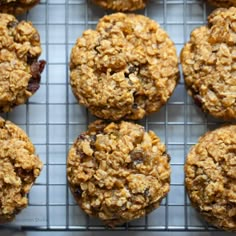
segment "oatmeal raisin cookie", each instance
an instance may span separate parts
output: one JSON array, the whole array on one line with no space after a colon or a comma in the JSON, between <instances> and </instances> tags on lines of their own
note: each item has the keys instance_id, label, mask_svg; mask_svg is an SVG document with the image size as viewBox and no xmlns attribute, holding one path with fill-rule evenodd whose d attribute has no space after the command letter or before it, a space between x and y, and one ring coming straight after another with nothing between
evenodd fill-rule
<instances>
[{"instance_id":1,"label":"oatmeal raisin cookie","mask_svg":"<svg viewBox=\"0 0 236 236\"><path fill-rule=\"evenodd\" d=\"M131 14L118 13L102 17L98 24L96 30L88 30L84 32L82 37L78 38L76 43L72 50L70 68L71 71L70 80L73 92L80 104L85 105L96 116L103 119L117 120L122 119L141 119L147 114L157 111L166 103L176 86L179 77L178 68L178 63L175 46L166 33L156 22L144 16Z\"/></svg>"},{"instance_id":2,"label":"oatmeal raisin cookie","mask_svg":"<svg viewBox=\"0 0 236 236\"><path fill-rule=\"evenodd\" d=\"M197 28L192 32L190 40L183 49L181 55L181 59L183 70L185 77L185 81L188 92L193 98L197 104L201 107L203 111L209 113L215 117L227 120L234 119L236 118L236 23L235 18L236 12L236 8L233 7L229 9L216 9L208 18L208 25Z\"/></svg>"},{"instance_id":3,"label":"oatmeal raisin cookie","mask_svg":"<svg viewBox=\"0 0 236 236\"><path fill-rule=\"evenodd\" d=\"M162 199L166 196L169 191L170 183L170 172L169 157L166 152L165 145L161 143L159 138L152 131L146 132L142 126L128 122L123 121L119 123L105 123L104 121L98 120L90 125L88 131L81 134L74 143L69 152L67 163L67 171L68 179L71 191L80 207L88 214L99 218L112 227L143 216L158 207Z\"/></svg>"},{"instance_id":4,"label":"oatmeal raisin cookie","mask_svg":"<svg viewBox=\"0 0 236 236\"><path fill-rule=\"evenodd\" d=\"M219 228L231 231L236 231L236 125L228 125L206 133L190 151L185 166L185 175L186 173L185 181L188 194L192 204L208 222Z\"/></svg>"},{"instance_id":5,"label":"oatmeal raisin cookie","mask_svg":"<svg viewBox=\"0 0 236 236\"><path fill-rule=\"evenodd\" d=\"M217 7L227 7L236 6L236 1L234 0L208 0L209 3Z\"/></svg>"},{"instance_id":6,"label":"oatmeal raisin cookie","mask_svg":"<svg viewBox=\"0 0 236 236\"><path fill-rule=\"evenodd\" d=\"M16 14L20 14L24 13L29 10L34 6L39 3L40 0L0 0L0 12L3 13Z\"/></svg>"},{"instance_id":7,"label":"oatmeal raisin cookie","mask_svg":"<svg viewBox=\"0 0 236 236\"><path fill-rule=\"evenodd\" d=\"M111 9L117 11L132 11L144 8L146 6L147 0L111 0L93 0L93 2L102 7L107 9Z\"/></svg>"},{"instance_id":8,"label":"oatmeal raisin cookie","mask_svg":"<svg viewBox=\"0 0 236 236\"><path fill-rule=\"evenodd\" d=\"M35 149L33 145L28 137L24 131L9 121L6 121L0 118L0 147L1 145L0 154L0 223L4 223L13 220L16 214L26 207L28 202L27 195L30 191L31 187L35 180L39 175L43 165L39 158L35 153Z\"/></svg>"},{"instance_id":9,"label":"oatmeal raisin cookie","mask_svg":"<svg viewBox=\"0 0 236 236\"><path fill-rule=\"evenodd\" d=\"M31 22L22 21L18 22L14 16L8 14L0 13L0 112L9 112L14 106L25 103L31 95L32 97L39 87L41 75L46 61L37 61L41 53L40 38L38 31L33 26Z\"/></svg>"}]
</instances>

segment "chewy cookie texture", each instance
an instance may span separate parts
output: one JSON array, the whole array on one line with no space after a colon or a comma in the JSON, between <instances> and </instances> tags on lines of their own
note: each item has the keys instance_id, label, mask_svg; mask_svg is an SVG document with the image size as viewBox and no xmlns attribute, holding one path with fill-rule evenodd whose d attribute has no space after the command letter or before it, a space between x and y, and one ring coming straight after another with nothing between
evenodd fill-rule
<instances>
[{"instance_id":1,"label":"chewy cookie texture","mask_svg":"<svg viewBox=\"0 0 236 236\"><path fill-rule=\"evenodd\" d=\"M98 23L96 30L87 30L83 34L77 41L71 52L71 57L70 68L71 72L70 77L71 86L74 94L80 103L86 106L96 116L103 119L118 120L123 118L135 120L143 118L146 115L159 110L168 100L177 84L179 78L178 63L175 46L165 31L154 21L144 16L131 14L117 13L102 18Z\"/></svg>"},{"instance_id":2,"label":"chewy cookie texture","mask_svg":"<svg viewBox=\"0 0 236 236\"><path fill-rule=\"evenodd\" d=\"M9 121L6 121L0 118L0 147L1 145L0 154L0 223L5 223L14 219L15 215L27 206L28 201L27 196L35 180L39 175L43 165L39 158L35 153L35 149L33 145L23 130Z\"/></svg>"},{"instance_id":3,"label":"chewy cookie texture","mask_svg":"<svg viewBox=\"0 0 236 236\"><path fill-rule=\"evenodd\" d=\"M33 26L31 22L22 21L18 22L14 16L8 14L0 13L0 88L0 112L10 112L14 106L25 103L28 99L31 96L38 90L41 77L41 72L43 71L46 61L37 61L41 53L40 37L37 31Z\"/></svg>"},{"instance_id":4,"label":"chewy cookie texture","mask_svg":"<svg viewBox=\"0 0 236 236\"><path fill-rule=\"evenodd\" d=\"M201 107L203 111L211 114L212 116L226 120L235 119L236 117L236 52L236 24L235 22L236 8L232 7L228 9L221 8L214 11L208 18L208 25L197 28L192 32L190 40L183 49L181 55L181 59L183 70L185 77L185 81L188 92L193 98L197 104Z\"/></svg>"},{"instance_id":5,"label":"chewy cookie texture","mask_svg":"<svg viewBox=\"0 0 236 236\"><path fill-rule=\"evenodd\" d=\"M88 214L100 218L106 224L111 227L130 221L143 216L158 207L162 199L166 196L169 191L170 179L170 172L169 157L164 146L159 139L152 131L146 132L142 126L128 122L123 121L119 123L105 123L104 121L98 120L90 125L87 132L81 134L74 143L69 152L67 163L67 172L70 189L80 207Z\"/></svg>"},{"instance_id":6,"label":"chewy cookie texture","mask_svg":"<svg viewBox=\"0 0 236 236\"><path fill-rule=\"evenodd\" d=\"M30 9L34 6L39 3L39 0L0 0L0 12L3 13L16 14L20 14L24 13Z\"/></svg>"},{"instance_id":7,"label":"chewy cookie texture","mask_svg":"<svg viewBox=\"0 0 236 236\"><path fill-rule=\"evenodd\" d=\"M236 6L236 1L234 0L208 0L209 3L217 7L227 7Z\"/></svg>"},{"instance_id":8,"label":"chewy cookie texture","mask_svg":"<svg viewBox=\"0 0 236 236\"><path fill-rule=\"evenodd\" d=\"M93 2L102 7L108 9L110 9L118 11L132 11L144 8L146 6L147 0L93 0Z\"/></svg>"},{"instance_id":9,"label":"chewy cookie texture","mask_svg":"<svg viewBox=\"0 0 236 236\"><path fill-rule=\"evenodd\" d=\"M207 221L216 227L230 231L236 231L236 125L229 125L207 133L199 139L198 143L193 147L188 155L185 167L185 175L186 173L185 181L188 194L193 205Z\"/></svg>"}]
</instances>

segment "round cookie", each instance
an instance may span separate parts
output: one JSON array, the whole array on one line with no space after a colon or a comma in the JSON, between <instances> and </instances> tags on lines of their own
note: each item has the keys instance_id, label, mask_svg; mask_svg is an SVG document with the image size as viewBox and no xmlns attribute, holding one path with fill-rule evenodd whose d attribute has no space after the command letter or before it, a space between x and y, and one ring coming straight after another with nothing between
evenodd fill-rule
<instances>
[{"instance_id":1,"label":"round cookie","mask_svg":"<svg viewBox=\"0 0 236 236\"><path fill-rule=\"evenodd\" d=\"M196 145L192 147L188 155L185 166L185 182L188 194L192 204L208 222L217 227L225 230L236 231L236 125L229 125L206 133L203 137L201 137Z\"/></svg>"},{"instance_id":2,"label":"round cookie","mask_svg":"<svg viewBox=\"0 0 236 236\"><path fill-rule=\"evenodd\" d=\"M29 138L27 136L25 132L17 126L9 121L6 121L0 118L0 144L1 148L0 153L0 223L4 223L13 220L16 214L26 207L28 202L27 195L30 191L31 187L35 180L39 175L43 165L39 158L35 153L35 149Z\"/></svg>"},{"instance_id":3,"label":"round cookie","mask_svg":"<svg viewBox=\"0 0 236 236\"><path fill-rule=\"evenodd\" d=\"M71 71L70 80L73 92L79 103L85 105L96 116L103 119L117 120L122 119L141 119L146 115L159 110L168 100L177 84L179 76L178 67L178 60L176 54L176 48L164 30L154 21L144 16L131 14L117 13L102 18L99 22L95 30L88 30L84 32L82 37L78 38L76 43L72 50L70 68Z\"/></svg>"},{"instance_id":4,"label":"round cookie","mask_svg":"<svg viewBox=\"0 0 236 236\"><path fill-rule=\"evenodd\" d=\"M227 7L236 6L236 1L234 0L208 0L209 3L217 7Z\"/></svg>"},{"instance_id":5,"label":"round cookie","mask_svg":"<svg viewBox=\"0 0 236 236\"><path fill-rule=\"evenodd\" d=\"M209 113L215 117L227 120L234 119L236 118L236 81L235 77L236 73L236 39L235 35L236 31L235 16L236 12L236 8L233 7L229 9L218 9L208 16L208 25L197 28L192 31L190 41L182 48L181 57L182 66L185 77L185 82L189 95L191 95L197 104L201 107L203 111Z\"/></svg>"},{"instance_id":6,"label":"round cookie","mask_svg":"<svg viewBox=\"0 0 236 236\"><path fill-rule=\"evenodd\" d=\"M0 0L0 13L16 14L20 14L24 13L29 10L34 6L39 3L39 0Z\"/></svg>"},{"instance_id":7,"label":"round cookie","mask_svg":"<svg viewBox=\"0 0 236 236\"><path fill-rule=\"evenodd\" d=\"M102 7L108 9L119 11L132 11L144 8L146 6L147 0L111 0L93 0L93 2Z\"/></svg>"},{"instance_id":8,"label":"round cookie","mask_svg":"<svg viewBox=\"0 0 236 236\"><path fill-rule=\"evenodd\" d=\"M146 132L142 126L128 122L122 121L119 123L105 123L104 121L98 120L90 125L88 131L81 134L74 143L69 152L67 163L67 173L70 189L80 207L88 214L100 218L106 224L111 227L130 221L143 216L158 207L162 199L166 196L169 191L170 183L170 172L169 157L166 152L165 145L160 142L160 140L152 131Z\"/></svg>"},{"instance_id":9,"label":"round cookie","mask_svg":"<svg viewBox=\"0 0 236 236\"><path fill-rule=\"evenodd\" d=\"M38 61L38 58L41 54L40 37L37 31L33 26L31 22L22 21L18 22L14 16L2 13L0 13L0 28L1 32L0 39L0 112L10 112L14 106L25 103L31 95L32 97L39 87L41 77L40 73L44 70L45 61Z\"/></svg>"}]
</instances>

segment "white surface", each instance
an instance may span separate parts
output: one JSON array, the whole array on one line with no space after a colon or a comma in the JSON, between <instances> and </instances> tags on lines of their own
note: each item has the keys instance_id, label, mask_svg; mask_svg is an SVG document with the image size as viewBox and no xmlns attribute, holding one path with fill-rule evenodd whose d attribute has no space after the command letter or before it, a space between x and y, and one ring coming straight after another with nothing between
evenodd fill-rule
<instances>
[{"instance_id":1,"label":"white surface","mask_svg":"<svg viewBox=\"0 0 236 236\"><path fill-rule=\"evenodd\" d=\"M81 131L85 130L88 122L92 119L82 107L78 106L68 84L68 64L71 47L86 28L94 28L98 19L107 13L89 1L83 0L48 0L44 0L27 15L22 17L31 20L40 32L43 49L42 59L47 59L47 67L43 74L41 88L30 100L29 104L18 107L5 117L20 125L29 135L45 165L41 175L38 179L29 196L29 207L19 214L11 226L64 228L71 227L75 228L98 227L103 229L103 225L99 221L87 218L81 210L75 204L67 188L66 179L66 158L68 148ZM157 230L162 229L183 229L187 226L190 231L193 227L204 230L204 223L191 207L187 205L183 183L184 179L183 166L185 157L188 150L207 129L211 129L216 126L216 121L204 116L187 95L186 95L182 77L180 82L169 102L160 112L152 115L139 122L148 128L154 130L166 144L171 157L172 171L171 190L167 198L162 203L161 207L153 212L145 219L140 219L129 224L130 229L138 226L137 230L147 227ZM146 9L137 12L144 14L157 21L166 29L175 43L179 53L193 28L204 23L208 12L210 11L204 2L196 0L192 1L182 0L150 0ZM122 234L129 235L163 235L163 232L112 232L113 236ZM110 235L111 231L98 233L92 232L65 234L67 235ZM187 235L218 235L215 233L187 233ZM40 233L31 232L25 235L35 236ZM184 235L186 234L166 232L170 235Z\"/></svg>"}]
</instances>

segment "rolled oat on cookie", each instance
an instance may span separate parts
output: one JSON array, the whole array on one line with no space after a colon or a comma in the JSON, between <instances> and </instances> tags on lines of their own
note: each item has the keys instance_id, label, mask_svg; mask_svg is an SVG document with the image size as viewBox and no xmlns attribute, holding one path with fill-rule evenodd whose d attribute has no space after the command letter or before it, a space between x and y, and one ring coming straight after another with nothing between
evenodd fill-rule
<instances>
[{"instance_id":1,"label":"rolled oat on cookie","mask_svg":"<svg viewBox=\"0 0 236 236\"><path fill-rule=\"evenodd\" d=\"M160 206L161 200L168 194L170 187L170 159L166 151L165 145L161 143L160 139L151 131L146 132L142 126L129 122L122 121L117 123L98 120L90 124L87 131L79 135L70 149L67 161L67 175L70 188L73 195L76 201L79 205L88 215L99 218L106 224L111 227L119 225L144 216Z\"/></svg>"},{"instance_id":2,"label":"rolled oat on cookie","mask_svg":"<svg viewBox=\"0 0 236 236\"><path fill-rule=\"evenodd\" d=\"M79 103L85 106L90 110L92 114L100 118L113 120L128 119L134 120L141 119L146 115L158 111L168 100L172 94L178 82L179 77L178 60L176 53L176 48L166 32L154 21L144 16L131 14L118 13L110 15L104 16L98 23L96 30L88 30L78 39L71 52L70 71L70 82L73 92Z\"/></svg>"},{"instance_id":3,"label":"rolled oat on cookie","mask_svg":"<svg viewBox=\"0 0 236 236\"><path fill-rule=\"evenodd\" d=\"M0 84L0 112L10 112L15 106L26 103L27 100L39 89L41 76L43 70L46 62L38 59L42 52L39 33L38 32L31 22L23 21L19 21L13 16L8 14L0 13Z\"/></svg>"},{"instance_id":4,"label":"rolled oat on cookie","mask_svg":"<svg viewBox=\"0 0 236 236\"><path fill-rule=\"evenodd\" d=\"M193 207L197 210L206 221L216 227L222 229L229 231L236 231L236 125L227 125L213 131L209 131L199 139L197 144L192 147L187 157L185 165L185 183L188 194Z\"/></svg>"},{"instance_id":5,"label":"rolled oat on cookie","mask_svg":"<svg viewBox=\"0 0 236 236\"><path fill-rule=\"evenodd\" d=\"M236 8L232 7L228 9L222 8L216 10L209 15L208 20L208 25L197 28L193 30L189 41L182 50L181 55L181 60L186 87L189 95L192 96L197 105L199 105L204 112L208 113L217 118L228 120L236 119Z\"/></svg>"}]
</instances>

